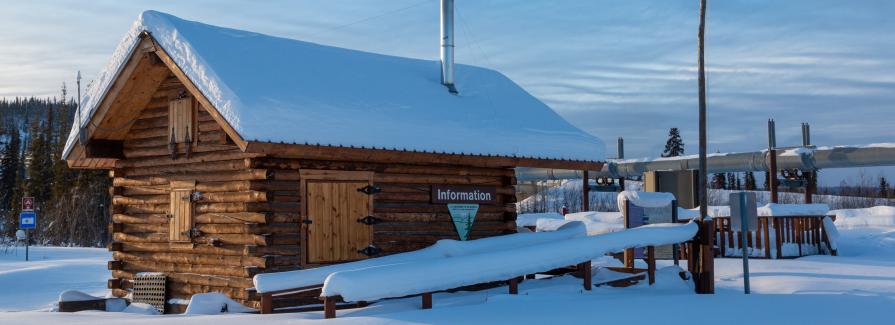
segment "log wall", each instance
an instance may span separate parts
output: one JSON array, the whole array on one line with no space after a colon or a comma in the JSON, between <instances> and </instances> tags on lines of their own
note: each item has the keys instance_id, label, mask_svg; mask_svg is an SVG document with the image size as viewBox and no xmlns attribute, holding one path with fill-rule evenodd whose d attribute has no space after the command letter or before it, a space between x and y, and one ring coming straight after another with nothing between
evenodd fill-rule
<instances>
[{"instance_id":1,"label":"log wall","mask_svg":"<svg viewBox=\"0 0 895 325\"><path fill-rule=\"evenodd\" d=\"M263 248L271 244L271 240L262 234L274 227L270 218L259 205L268 204L271 200L267 193L251 187L251 181L268 177L267 171L248 168L250 155L244 153L228 139L226 134L205 109L200 108L196 116L198 129L190 157L186 158L184 144L179 145L177 159L172 159L169 146L168 105L170 99L184 92L186 88L171 74L158 88L147 105L133 123L123 142L125 159L118 161L109 175L113 178L112 195L112 229L113 242L109 247L114 253L109 265L113 276L108 285L116 295L124 296L131 287L134 274L141 272L163 272L167 274L169 299L189 299L192 294L213 291L222 292L249 306L255 306L257 299L253 295L251 278L254 274L283 265L293 265L295 257L287 256L267 256ZM203 198L195 203L194 221L201 234L188 243L169 242L170 182L176 180L196 180L196 191L203 193Z\"/></svg>"},{"instance_id":2,"label":"log wall","mask_svg":"<svg viewBox=\"0 0 895 325\"><path fill-rule=\"evenodd\" d=\"M469 239L500 235L515 232L515 175L512 168L489 168L420 164L381 164L361 162L293 159L272 153L244 153L230 140L222 127L201 106L197 115L198 134L189 158L185 158L183 145L179 146L177 159L171 157L168 134L168 101L184 91L183 85L171 74L160 86L127 133L124 143L124 159L117 161L112 172L112 241L113 261L108 262L113 275L108 285L118 297L127 294L135 274L141 272L163 272L167 274L169 299L188 299L194 293L221 292L250 307L259 308L260 298L250 289L253 285L251 279L256 273L282 271L314 266L302 262L303 226L301 212L302 199L300 170L373 171L373 183L383 190L373 196L373 215L382 221L372 225L372 243L382 250L382 255L419 249L430 245L440 239L457 239L457 234L445 204L430 204L431 185L477 185L497 188L497 204L480 206ZM168 225L170 182L179 180L195 181L202 198L194 203L194 222L199 234L189 243L169 242Z\"/></svg>"}]
</instances>

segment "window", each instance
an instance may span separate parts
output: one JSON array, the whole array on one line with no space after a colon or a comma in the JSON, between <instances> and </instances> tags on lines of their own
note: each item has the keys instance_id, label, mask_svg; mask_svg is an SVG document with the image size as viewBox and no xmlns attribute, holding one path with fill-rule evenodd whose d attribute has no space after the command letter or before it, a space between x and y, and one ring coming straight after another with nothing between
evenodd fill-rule
<instances>
[{"instance_id":1,"label":"window","mask_svg":"<svg viewBox=\"0 0 895 325\"><path fill-rule=\"evenodd\" d=\"M174 242L191 242L191 233L194 226L193 213L193 203L191 197L195 189L195 181L172 181L171 185L170 200L169 231L169 241Z\"/></svg>"},{"instance_id":2,"label":"window","mask_svg":"<svg viewBox=\"0 0 895 325\"><path fill-rule=\"evenodd\" d=\"M195 141L196 127L196 108L192 98L187 97L180 99L172 100L169 104L169 130L168 134L170 143L191 143Z\"/></svg>"}]
</instances>

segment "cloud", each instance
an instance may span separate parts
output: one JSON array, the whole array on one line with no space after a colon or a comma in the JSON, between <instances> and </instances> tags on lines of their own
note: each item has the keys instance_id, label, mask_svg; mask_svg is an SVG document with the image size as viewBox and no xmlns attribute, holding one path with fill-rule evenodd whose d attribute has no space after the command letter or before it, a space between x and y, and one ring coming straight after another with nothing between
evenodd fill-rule
<instances>
[{"instance_id":1,"label":"cloud","mask_svg":"<svg viewBox=\"0 0 895 325\"><path fill-rule=\"evenodd\" d=\"M689 152L696 152L696 37L697 1L501 1L466 1L457 3L457 62L494 68L508 75L576 125L611 142L624 135L629 157L659 155L670 127L680 127ZM895 124L895 37L891 36L895 23L888 14L895 11L895 1L855 1L813 0L727 0L709 2L707 45L710 151L758 150L765 146L765 121L773 116L778 122L779 144L797 144L800 122L811 122L814 142L824 145L893 142L891 126ZM280 1L259 3L235 1L143 2L102 1L79 2L77 6L53 1L30 1L3 4L0 23L0 96L55 95L62 81L70 82L79 68L89 80L99 69L132 21L144 9L156 9L203 22L373 52L429 59L438 59L438 1L414 0L380 2L334 1Z\"/></svg>"}]
</instances>

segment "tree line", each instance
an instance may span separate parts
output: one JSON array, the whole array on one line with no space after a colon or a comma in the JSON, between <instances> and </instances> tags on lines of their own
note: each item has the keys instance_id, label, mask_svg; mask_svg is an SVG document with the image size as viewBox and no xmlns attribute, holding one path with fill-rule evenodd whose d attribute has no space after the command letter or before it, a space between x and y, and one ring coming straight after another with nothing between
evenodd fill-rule
<instances>
[{"instance_id":1,"label":"tree line","mask_svg":"<svg viewBox=\"0 0 895 325\"><path fill-rule=\"evenodd\" d=\"M22 198L26 196L34 197L38 223L31 236L38 243L52 245L101 246L108 242L107 226L109 222L108 208L110 199L108 190L111 182L106 171L70 169L62 158L62 152L69 134L77 107L75 99L68 96L66 88L63 84L60 97L46 98L0 98L0 236L8 241L14 237L18 226Z\"/></svg>"}]
</instances>

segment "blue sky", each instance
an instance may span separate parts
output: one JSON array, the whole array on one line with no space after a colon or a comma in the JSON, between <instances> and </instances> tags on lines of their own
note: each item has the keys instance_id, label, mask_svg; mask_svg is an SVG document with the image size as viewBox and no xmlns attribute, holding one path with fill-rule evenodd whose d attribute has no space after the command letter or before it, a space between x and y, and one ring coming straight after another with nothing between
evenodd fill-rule
<instances>
[{"instance_id":1,"label":"blue sky","mask_svg":"<svg viewBox=\"0 0 895 325\"><path fill-rule=\"evenodd\" d=\"M627 157L657 156L661 152L669 127L680 127L689 153L695 153L697 112L695 58L698 1L571 1L456 0L457 62L498 69L581 128L604 139L613 153L615 137L626 137ZM759 150L766 145L766 119L777 119L779 145L800 144L799 123L811 122L813 143L820 145L895 142L895 36L894 1L764 0L709 1L707 44L710 152ZM71 86L77 69L88 80L95 76L138 14L145 9L161 10L187 19L331 45L395 55L431 59L438 59L438 0L343 1L2 1L0 9L0 96L55 96L63 80ZM862 170L823 170L823 183L834 184ZM866 168L862 172L871 178L883 173L895 177L895 168Z\"/></svg>"}]
</instances>

